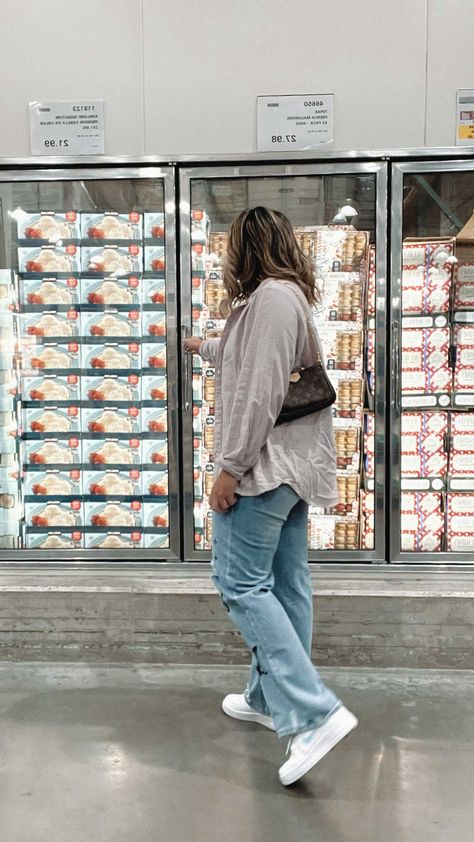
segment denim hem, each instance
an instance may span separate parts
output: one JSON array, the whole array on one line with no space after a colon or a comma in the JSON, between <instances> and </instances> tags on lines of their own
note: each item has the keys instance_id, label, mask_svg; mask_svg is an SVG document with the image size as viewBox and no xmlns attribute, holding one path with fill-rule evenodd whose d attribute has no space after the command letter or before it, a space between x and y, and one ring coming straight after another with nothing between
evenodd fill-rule
<instances>
[{"instance_id":1,"label":"denim hem","mask_svg":"<svg viewBox=\"0 0 474 842\"><path fill-rule=\"evenodd\" d=\"M252 710L262 715L271 717L271 713L270 713L269 709L265 710L260 709L253 704L251 702L248 694L247 689L245 689L243 694L246 702Z\"/></svg>"},{"instance_id":2,"label":"denim hem","mask_svg":"<svg viewBox=\"0 0 474 842\"><path fill-rule=\"evenodd\" d=\"M305 724L300 726L295 730L291 730L277 731L277 735L279 738L294 737L306 731L318 728L334 713L344 704L339 700L328 713L316 720L311 720Z\"/></svg>"}]
</instances>

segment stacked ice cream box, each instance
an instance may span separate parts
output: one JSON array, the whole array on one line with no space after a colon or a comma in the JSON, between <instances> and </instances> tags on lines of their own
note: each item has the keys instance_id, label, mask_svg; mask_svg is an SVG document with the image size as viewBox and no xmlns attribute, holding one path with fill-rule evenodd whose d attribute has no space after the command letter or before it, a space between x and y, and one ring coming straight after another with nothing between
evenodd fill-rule
<instances>
[{"instance_id":1,"label":"stacked ice cream box","mask_svg":"<svg viewBox=\"0 0 474 842\"><path fill-rule=\"evenodd\" d=\"M14 290L12 274L9 270L0 270L0 381L1 385L0 408L0 549L16 549L19 545L19 535L18 524L21 516L20 501L20 470L18 454L18 381L15 362L14 319Z\"/></svg>"},{"instance_id":2,"label":"stacked ice cream box","mask_svg":"<svg viewBox=\"0 0 474 842\"><path fill-rule=\"evenodd\" d=\"M18 270L16 278L19 334L19 367L21 378L21 429L20 460L23 472L24 510L22 537L25 547L40 549L98 548L103 549L159 548L169 546L168 481L167 342L164 228L164 213L70 212L18 213Z\"/></svg>"}]
</instances>

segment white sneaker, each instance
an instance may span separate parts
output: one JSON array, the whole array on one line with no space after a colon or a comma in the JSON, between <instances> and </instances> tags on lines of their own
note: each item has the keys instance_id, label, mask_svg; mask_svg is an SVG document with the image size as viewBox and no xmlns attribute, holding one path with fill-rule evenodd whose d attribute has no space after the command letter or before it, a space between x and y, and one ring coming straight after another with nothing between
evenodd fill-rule
<instances>
[{"instance_id":1,"label":"white sneaker","mask_svg":"<svg viewBox=\"0 0 474 842\"><path fill-rule=\"evenodd\" d=\"M279 770L280 782L285 786L292 784L305 774L341 740L358 725L358 719L348 710L342 706L326 719L321 726L301 733L291 739L289 745L290 757Z\"/></svg>"},{"instance_id":2,"label":"white sneaker","mask_svg":"<svg viewBox=\"0 0 474 842\"><path fill-rule=\"evenodd\" d=\"M246 701L243 694L229 694L224 699L222 703L222 710L229 716L240 720L256 722L272 730L276 730L271 717L260 713L251 708Z\"/></svg>"}]
</instances>

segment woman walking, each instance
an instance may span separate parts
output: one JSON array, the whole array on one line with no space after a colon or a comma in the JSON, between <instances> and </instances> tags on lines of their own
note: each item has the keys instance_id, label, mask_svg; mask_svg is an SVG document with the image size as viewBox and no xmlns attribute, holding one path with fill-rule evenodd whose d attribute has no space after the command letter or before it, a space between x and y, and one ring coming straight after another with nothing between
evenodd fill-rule
<instances>
[{"instance_id":1,"label":"woman walking","mask_svg":"<svg viewBox=\"0 0 474 842\"><path fill-rule=\"evenodd\" d=\"M279 737L290 736L289 757L279 770L280 783L287 786L299 779L358 724L355 717L323 682L311 661L312 621L312 590L308 564L307 533L308 504L329 508L337 502L335 449L330 408L275 426L287 393L291 372L314 364L314 338L310 337L308 313L315 302L315 280L313 266L298 247L290 222L280 213L260 206L241 213L231 226L224 275L226 324L222 338L202 341L195 336L184 341L186 351L199 354L216 368L215 478L210 500L213 516L212 578L235 625L240 630L252 654L250 677L244 693L225 696L223 711L233 718L256 722L276 731Z\"/></svg>"}]
</instances>

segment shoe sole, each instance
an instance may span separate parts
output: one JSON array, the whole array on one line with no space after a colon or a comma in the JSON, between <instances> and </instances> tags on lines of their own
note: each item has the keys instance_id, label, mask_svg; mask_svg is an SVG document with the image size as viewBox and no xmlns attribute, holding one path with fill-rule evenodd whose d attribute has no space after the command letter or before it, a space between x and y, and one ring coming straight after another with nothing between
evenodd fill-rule
<instances>
[{"instance_id":1,"label":"shoe sole","mask_svg":"<svg viewBox=\"0 0 474 842\"><path fill-rule=\"evenodd\" d=\"M264 715L257 712L245 712L236 710L225 704L225 698L222 704L222 708L225 714L232 718L243 721L255 722L271 730L275 731L275 727L269 718Z\"/></svg>"},{"instance_id":2,"label":"shoe sole","mask_svg":"<svg viewBox=\"0 0 474 842\"><path fill-rule=\"evenodd\" d=\"M338 710L321 726L319 735L311 751L309 751L307 756L303 758L297 766L287 773L279 773L280 782L285 786L291 785L302 777L345 737L358 726L358 719L351 712L346 709L342 709L338 718Z\"/></svg>"}]
</instances>

